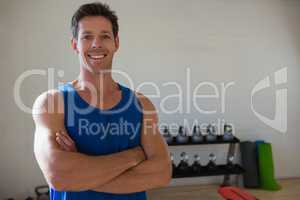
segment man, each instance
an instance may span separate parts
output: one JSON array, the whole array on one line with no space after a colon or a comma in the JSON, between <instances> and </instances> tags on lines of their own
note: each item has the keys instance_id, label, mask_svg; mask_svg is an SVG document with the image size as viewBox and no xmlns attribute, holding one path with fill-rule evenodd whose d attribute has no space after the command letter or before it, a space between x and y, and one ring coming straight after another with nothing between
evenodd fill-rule
<instances>
[{"instance_id":1,"label":"man","mask_svg":"<svg viewBox=\"0 0 300 200\"><path fill-rule=\"evenodd\" d=\"M119 199L142 200L146 199L145 191L153 188L166 186L171 178L171 164L167 147L157 127L157 116L154 106L145 96L136 93L114 81L111 70L113 57L119 46L117 15L106 5L101 3L84 4L77 10L72 19L72 47L78 55L80 63L80 72L77 79L63 85L57 90L48 91L40 95L36 100L33 107L33 118L36 126L34 144L34 152L39 165L50 187L50 193L51 199L108 199Z\"/></svg>"}]
</instances>

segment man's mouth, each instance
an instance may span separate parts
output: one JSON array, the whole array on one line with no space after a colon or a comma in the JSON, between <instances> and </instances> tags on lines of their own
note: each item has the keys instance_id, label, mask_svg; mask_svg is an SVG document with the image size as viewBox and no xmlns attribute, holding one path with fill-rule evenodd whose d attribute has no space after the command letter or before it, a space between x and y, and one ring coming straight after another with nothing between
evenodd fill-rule
<instances>
[{"instance_id":1,"label":"man's mouth","mask_svg":"<svg viewBox=\"0 0 300 200\"><path fill-rule=\"evenodd\" d=\"M95 54L91 55L93 54L88 54L88 57L93 60L98 61L99 61L103 59L108 55L104 54Z\"/></svg>"}]
</instances>

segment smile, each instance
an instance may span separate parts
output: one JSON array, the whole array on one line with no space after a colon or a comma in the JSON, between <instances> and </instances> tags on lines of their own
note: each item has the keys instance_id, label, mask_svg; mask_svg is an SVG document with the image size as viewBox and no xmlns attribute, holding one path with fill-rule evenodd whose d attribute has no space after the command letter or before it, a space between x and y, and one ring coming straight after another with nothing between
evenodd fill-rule
<instances>
[{"instance_id":1,"label":"smile","mask_svg":"<svg viewBox=\"0 0 300 200\"><path fill-rule=\"evenodd\" d=\"M88 54L88 56L90 59L98 61L103 59L108 55L104 54L92 55Z\"/></svg>"}]
</instances>

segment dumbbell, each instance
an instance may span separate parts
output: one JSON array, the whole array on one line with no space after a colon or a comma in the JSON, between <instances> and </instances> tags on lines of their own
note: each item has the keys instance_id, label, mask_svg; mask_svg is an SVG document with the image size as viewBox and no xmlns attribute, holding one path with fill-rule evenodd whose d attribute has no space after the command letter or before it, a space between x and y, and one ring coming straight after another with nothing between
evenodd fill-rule
<instances>
[{"instance_id":1,"label":"dumbbell","mask_svg":"<svg viewBox=\"0 0 300 200\"><path fill-rule=\"evenodd\" d=\"M49 187L45 185L41 186L37 186L35 189L35 192L37 196L37 200L49 200Z\"/></svg>"}]
</instances>

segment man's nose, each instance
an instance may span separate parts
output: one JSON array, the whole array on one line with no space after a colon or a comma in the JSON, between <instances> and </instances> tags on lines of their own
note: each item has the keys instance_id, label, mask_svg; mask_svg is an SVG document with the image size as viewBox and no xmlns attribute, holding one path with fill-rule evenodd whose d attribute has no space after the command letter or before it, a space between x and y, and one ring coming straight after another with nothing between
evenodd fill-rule
<instances>
[{"instance_id":1,"label":"man's nose","mask_svg":"<svg viewBox=\"0 0 300 200\"><path fill-rule=\"evenodd\" d=\"M100 38L96 37L93 41L92 46L94 48L101 48L102 46L102 42Z\"/></svg>"}]
</instances>

